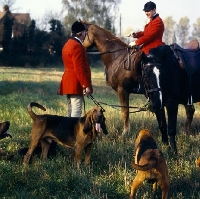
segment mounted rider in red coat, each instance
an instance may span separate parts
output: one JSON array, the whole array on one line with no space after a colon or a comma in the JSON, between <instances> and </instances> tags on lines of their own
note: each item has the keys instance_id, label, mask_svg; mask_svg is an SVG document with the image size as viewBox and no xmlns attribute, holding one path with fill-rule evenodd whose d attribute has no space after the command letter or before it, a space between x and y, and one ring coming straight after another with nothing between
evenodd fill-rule
<instances>
[{"instance_id":1,"label":"mounted rider in red coat","mask_svg":"<svg viewBox=\"0 0 200 199\"><path fill-rule=\"evenodd\" d=\"M132 38L139 38L128 45L132 46L137 45L137 46L141 46L144 53L147 54L151 48L154 48L159 46L165 44L162 40L163 35L164 31L164 24L162 20L156 12L156 5L155 3L150 1L150 2L145 3L143 11L145 11L145 13L148 19L150 20L148 24L145 25L144 30L136 33L134 31L131 35L134 37Z\"/></svg>"},{"instance_id":2,"label":"mounted rider in red coat","mask_svg":"<svg viewBox=\"0 0 200 199\"><path fill-rule=\"evenodd\" d=\"M144 5L144 9L143 10L149 20L149 23L145 25L144 30L145 31L135 32L131 33L130 36L137 39L129 44L129 46L133 47L134 46L141 46L142 50L145 54L148 54L150 49L153 48L155 48L161 45L163 45L165 44L162 40L163 35L164 31L164 24L162 20L156 12L156 4L153 2L149 1ZM140 87L136 89L135 93L143 93L140 89Z\"/></svg>"}]
</instances>

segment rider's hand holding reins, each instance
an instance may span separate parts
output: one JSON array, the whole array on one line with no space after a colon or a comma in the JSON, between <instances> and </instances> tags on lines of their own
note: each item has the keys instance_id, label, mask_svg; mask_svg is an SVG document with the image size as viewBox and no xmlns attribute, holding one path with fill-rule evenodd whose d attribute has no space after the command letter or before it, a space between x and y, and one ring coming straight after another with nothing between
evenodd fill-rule
<instances>
[{"instance_id":1,"label":"rider's hand holding reins","mask_svg":"<svg viewBox=\"0 0 200 199\"><path fill-rule=\"evenodd\" d=\"M130 37L136 38L137 37L137 33L136 32L132 32L127 36Z\"/></svg>"},{"instance_id":2,"label":"rider's hand holding reins","mask_svg":"<svg viewBox=\"0 0 200 199\"><path fill-rule=\"evenodd\" d=\"M133 42L129 43L130 48L131 47L136 46L136 44L134 40Z\"/></svg>"}]
</instances>

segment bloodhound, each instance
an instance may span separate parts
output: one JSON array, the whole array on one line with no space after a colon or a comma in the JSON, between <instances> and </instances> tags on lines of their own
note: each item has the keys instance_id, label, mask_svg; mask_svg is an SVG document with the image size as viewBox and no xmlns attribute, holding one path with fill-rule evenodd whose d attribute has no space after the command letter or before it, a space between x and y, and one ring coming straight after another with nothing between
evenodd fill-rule
<instances>
[{"instance_id":1,"label":"bloodhound","mask_svg":"<svg viewBox=\"0 0 200 199\"><path fill-rule=\"evenodd\" d=\"M81 161L81 157L83 149L85 150L85 164L87 165L90 163L92 146L101 129L104 134L108 134L106 127L105 120L102 109L97 106L88 112L85 116L78 118L58 116L59 115L51 115L47 114L41 115L37 115L32 111L32 107L35 106L45 111L47 110L41 105L32 101L27 107L28 112L33 120L30 142L28 151L24 157L24 164L27 165L34 150L39 143L42 147L41 158L43 160L47 158L48 151L51 143L54 141L58 143L67 147L74 148L75 150L75 154L74 161L79 165Z\"/></svg>"},{"instance_id":2,"label":"bloodhound","mask_svg":"<svg viewBox=\"0 0 200 199\"><path fill-rule=\"evenodd\" d=\"M144 180L149 180L147 181L153 183L153 187L154 193L156 193L157 187L157 182L160 186L162 191L162 199L167 199L170 186L169 178L168 173L168 169L164 158L162 154L157 148L156 142L155 141L148 130L144 129L142 130L141 130L135 142L135 163L131 164L133 168L137 170L137 173L135 178L132 183L131 188L130 199L132 199L135 197L136 189L142 184Z\"/></svg>"},{"instance_id":3,"label":"bloodhound","mask_svg":"<svg viewBox=\"0 0 200 199\"><path fill-rule=\"evenodd\" d=\"M8 132L9 126L10 128L10 123L9 121L5 121L5 122L0 123L0 140L5 138L8 137L12 138L12 135ZM0 150L0 156L4 156L8 159L10 159L14 156L13 155L9 155L5 150L1 149Z\"/></svg>"},{"instance_id":4,"label":"bloodhound","mask_svg":"<svg viewBox=\"0 0 200 199\"><path fill-rule=\"evenodd\" d=\"M198 157L198 158L195 162L196 164L196 168L197 166L200 170L200 157Z\"/></svg>"}]
</instances>

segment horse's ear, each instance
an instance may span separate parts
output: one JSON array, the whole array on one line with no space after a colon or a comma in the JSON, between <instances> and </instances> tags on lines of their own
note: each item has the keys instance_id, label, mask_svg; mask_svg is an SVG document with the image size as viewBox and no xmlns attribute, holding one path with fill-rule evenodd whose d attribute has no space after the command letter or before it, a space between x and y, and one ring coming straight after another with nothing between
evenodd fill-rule
<instances>
[{"instance_id":1,"label":"horse's ear","mask_svg":"<svg viewBox=\"0 0 200 199\"><path fill-rule=\"evenodd\" d=\"M79 23L80 22L84 24L88 24L88 23L85 19L83 20L79 19Z\"/></svg>"}]
</instances>

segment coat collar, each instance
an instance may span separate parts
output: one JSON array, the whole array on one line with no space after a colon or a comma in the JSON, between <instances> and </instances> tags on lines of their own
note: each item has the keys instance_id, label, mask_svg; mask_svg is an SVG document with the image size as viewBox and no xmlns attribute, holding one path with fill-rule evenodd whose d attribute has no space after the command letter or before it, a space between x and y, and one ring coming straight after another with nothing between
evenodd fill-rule
<instances>
[{"instance_id":1,"label":"coat collar","mask_svg":"<svg viewBox=\"0 0 200 199\"><path fill-rule=\"evenodd\" d=\"M156 19L155 18L159 16L159 14L157 13L153 16L152 20Z\"/></svg>"},{"instance_id":2,"label":"coat collar","mask_svg":"<svg viewBox=\"0 0 200 199\"><path fill-rule=\"evenodd\" d=\"M82 42L80 41L81 40L76 37L71 37L70 39L74 40L81 44L82 46Z\"/></svg>"}]
</instances>

